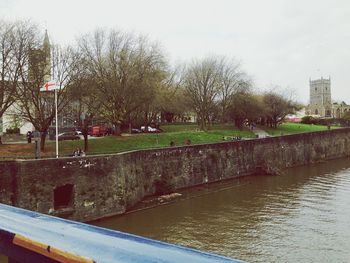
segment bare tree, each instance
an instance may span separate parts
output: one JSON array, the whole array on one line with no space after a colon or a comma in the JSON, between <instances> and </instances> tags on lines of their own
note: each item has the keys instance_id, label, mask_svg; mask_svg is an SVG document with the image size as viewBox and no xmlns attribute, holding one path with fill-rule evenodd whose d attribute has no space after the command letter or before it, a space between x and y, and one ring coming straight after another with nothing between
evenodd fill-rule
<instances>
[{"instance_id":1,"label":"bare tree","mask_svg":"<svg viewBox=\"0 0 350 263\"><path fill-rule=\"evenodd\" d=\"M100 110L100 114L113 124L119 135L121 124L134 112L150 104L154 98L155 94L155 87L164 77L164 58L157 45L149 43L145 37L137 37L133 35L113 30L109 32L98 30L92 34L86 35L80 39L79 44L82 53L86 59L89 73L95 77L97 88L97 97L101 103Z\"/></svg>"},{"instance_id":2,"label":"bare tree","mask_svg":"<svg viewBox=\"0 0 350 263\"><path fill-rule=\"evenodd\" d=\"M221 121L225 122L229 120L229 109L232 98L236 93L246 93L250 90L251 86L251 80L247 75L241 68L241 64L233 59L229 60L223 58L220 64L221 69L220 70L220 83L221 83L218 95L219 103L221 111L220 113L221 117Z\"/></svg>"},{"instance_id":3,"label":"bare tree","mask_svg":"<svg viewBox=\"0 0 350 263\"><path fill-rule=\"evenodd\" d=\"M282 94L282 92L278 92L278 90L274 90L276 91L270 91L264 94L263 99L266 115L266 120L267 124L274 128L283 121L286 115L294 112L296 107L296 103L292 101L291 97L289 98ZM286 94L285 91L284 94Z\"/></svg>"},{"instance_id":4,"label":"bare tree","mask_svg":"<svg viewBox=\"0 0 350 263\"><path fill-rule=\"evenodd\" d=\"M88 137L89 125L91 125L93 119L98 113L101 106L101 103L97 96L98 95L96 79L86 71L84 59L80 59L79 67L80 69L78 73L74 75L71 86L71 93L70 91L71 98L77 106L74 112L75 118L78 122L77 123L84 137L84 151L88 153Z\"/></svg>"},{"instance_id":5,"label":"bare tree","mask_svg":"<svg viewBox=\"0 0 350 263\"><path fill-rule=\"evenodd\" d=\"M246 121L250 122L256 122L260 117L264 116L264 112L265 108L260 98L247 90L244 90L237 92L230 98L230 103L228 109L229 115L234 122L237 128L241 129Z\"/></svg>"},{"instance_id":6,"label":"bare tree","mask_svg":"<svg viewBox=\"0 0 350 263\"><path fill-rule=\"evenodd\" d=\"M183 78L183 67L177 66L166 70L165 77L156 87L155 99L150 106L148 110L153 114L149 116L148 120L155 120L159 113L161 113L161 119L166 121L171 122L175 116L180 116L184 114L187 110L188 104L184 95L184 90L182 86Z\"/></svg>"},{"instance_id":7,"label":"bare tree","mask_svg":"<svg viewBox=\"0 0 350 263\"><path fill-rule=\"evenodd\" d=\"M0 93L0 119L3 115L16 100L16 92L19 86L21 68L28 56L27 50L33 39L32 37L32 33L37 28L33 24L27 21L25 22L10 22L0 21ZM2 127L0 127L0 131L2 132ZM0 144L1 142L1 135L0 137Z\"/></svg>"},{"instance_id":8,"label":"bare tree","mask_svg":"<svg viewBox=\"0 0 350 263\"><path fill-rule=\"evenodd\" d=\"M39 91L48 80L53 79L59 87L57 94L57 102L58 112L61 112L68 102L71 82L74 75L77 61L76 54L69 48L61 48L57 46L46 47L45 42L43 47L37 44L29 47L28 53L28 57L20 68L21 80L21 86L17 91L18 100L17 107L19 114L23 119L33 124L36 130L41 132L41 150L44 150L46 136L47 132L55 117L55 106L54 91Z\"/></svg>"},{"instance_id":9,"label":"bare tree","mask_svg":"<svg viewBox=\"0 0 350 263\"><path fill-rule=\"evenodd\" d=\"M201 130L206 130L208 125L210 124L212 114L213 114L216 108L217 102L217 97L220 91L221 85L220 79L222 58L220 59L213 57L209 57L199 61L195 61L187 68L184 79L184 87L186 91L186 95L190 101L193 110L196 112L200 127Z\"/></svg>"}]
</instances>

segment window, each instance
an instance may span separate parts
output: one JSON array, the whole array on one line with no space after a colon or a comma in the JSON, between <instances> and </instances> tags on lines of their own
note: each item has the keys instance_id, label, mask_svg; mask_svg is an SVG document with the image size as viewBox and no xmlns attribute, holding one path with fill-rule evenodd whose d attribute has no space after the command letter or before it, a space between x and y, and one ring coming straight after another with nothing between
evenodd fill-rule
<instances>
[{"instance_id":1,"label":"window","mask_svg":"<svg viewBox=\"0 0 350 263\"><path fill-rule=\"evenodd\" d=\"M73 191L74 185L72 184L68 184L54 188L54 209L64 208L72 205L73 203Z\"/></svg>"}]
</instances>

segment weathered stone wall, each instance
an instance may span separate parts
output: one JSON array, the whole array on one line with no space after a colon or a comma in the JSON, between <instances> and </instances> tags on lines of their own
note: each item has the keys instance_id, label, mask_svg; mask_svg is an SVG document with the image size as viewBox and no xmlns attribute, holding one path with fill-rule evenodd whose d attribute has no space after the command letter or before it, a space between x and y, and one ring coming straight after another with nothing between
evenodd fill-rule
<instances>
[{"instance_id":1,"label":"weathered stone wall","mask_svg":"<svg viewBox=\"0 0 350 263\"><path fill-rule=\"evenodd\" d=\"M17 185L17 170L18 166L16 162L12 161L8 161L6 162L0 163L0 202L8 204L15 204L17 201L18 188Z\"/></svg>"},{"instance_id":2,"label":"weathered stone wall","mask_svg":"<svg viewBox=\"0 0 350 263\"><path fill-rule=\"evenodd\" d=\"M261 139L248 140L233 142L225 142L214 144L177 147L163 149L135 151L119 154L79 158L70 158L0 162L0 201L9 204L28 209L78 220L86 221L110 215L122 213L146 196L154 194L157 190L157 182L161 181L166 183L175 189L252 174L262 170L272 170L318 162L325 160L350 156L350 128L320 132L308 133ZM68 184L73 186L72 202L65 207L55 207L54 192L56 188Z\"/></svg>"},{"instance_id":3,"label":"weathered stone wall","mask_svg":"<svg viewBox=\"0 0 350 263\"><path fill-rule=\"evenodd\" d=\"M85 221L94 218L98 215L107 215L113 213L121 213L125 211L123 186L125 185L124 178L117 175L120 168L117 155L102 157L82 159L74 158L38 160L36 161L23 161L17 162L18 166L18 191L18 196L16 206L45 213L64 216ZM69 184L74 185L72 199L74 202L65 209L54 210L54 188Z\"/></svg>"}]
</instances>

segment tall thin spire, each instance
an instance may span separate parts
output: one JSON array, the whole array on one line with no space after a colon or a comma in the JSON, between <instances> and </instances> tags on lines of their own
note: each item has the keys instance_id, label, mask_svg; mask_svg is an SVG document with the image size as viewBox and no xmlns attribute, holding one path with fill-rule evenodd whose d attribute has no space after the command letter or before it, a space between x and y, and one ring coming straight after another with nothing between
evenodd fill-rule
<instances>
[{"instance_id":1,"label":"tall thin spire","mask_svg":"<svg viewBox=\"0 0 350 263\"><path fill-rule=\"evenodd\" d=\"M51 47L49 39L47 30L45 30L45 34L42 47L42 52L44 53L45 61L45 73L46 73L44 78L45 82L50 81L51 77Z\"/></svg>"},{"instance_id":2,"label":"tall thin spire","mask_svg":"<svg viewBox=\"0 0 350 263\"><path fill-rule=\"evenodd\" d=\"M49 51L50 49L50 43L47 30L45 30L45 34L43 44L43 50L45 51Z\"/></svg>"}]
</instances>

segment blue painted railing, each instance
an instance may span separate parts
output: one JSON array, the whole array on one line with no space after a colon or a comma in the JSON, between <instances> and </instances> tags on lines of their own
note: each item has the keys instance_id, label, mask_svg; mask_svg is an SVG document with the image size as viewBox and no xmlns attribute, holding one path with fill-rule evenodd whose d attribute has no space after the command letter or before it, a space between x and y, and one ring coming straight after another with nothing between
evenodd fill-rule
<instances>
[{"instance_id":1,"label":"blue painted railing","mask_svg":"<svg viewBox=\"0 0 350 263\"><path fill-rule=\"evenodd\" d=\"M153 240L121 232L106 229L50 216L6 205L0 204L0 253L9 257L10 261L17 262L119 262L127 263L128 262L141 262L143 263L154 262L164 263L169 262L194 263L198 262L205 263L223 263L242 262L237 260L167 243Z\"/></svg>"}]
</instances>

